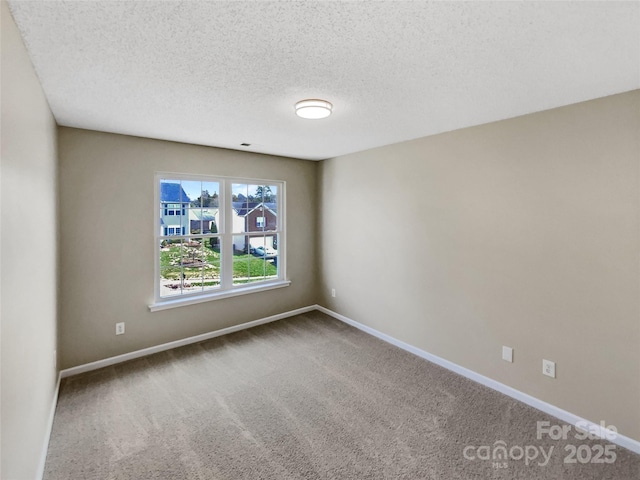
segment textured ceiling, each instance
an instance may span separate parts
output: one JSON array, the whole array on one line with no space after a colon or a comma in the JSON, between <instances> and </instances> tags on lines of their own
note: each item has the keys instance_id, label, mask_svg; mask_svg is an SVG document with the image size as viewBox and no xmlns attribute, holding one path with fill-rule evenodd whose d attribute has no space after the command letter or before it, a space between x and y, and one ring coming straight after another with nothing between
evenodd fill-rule
<instances>
[{"instance_id":1,"label":"textured ceiling","mask_svg":"<svg viewBox=\"0 0 640 480\"><path fill-rule=\"evenodd\" d=\"M59 125L311 159L322 159L640 88L640 4L636 2L386 2L58 1L13 1L9 3ZM334 103L334 113L328 119L313 121L296 118L293 103L304 98L322 98Z\"/></svg>"}]
</instances>

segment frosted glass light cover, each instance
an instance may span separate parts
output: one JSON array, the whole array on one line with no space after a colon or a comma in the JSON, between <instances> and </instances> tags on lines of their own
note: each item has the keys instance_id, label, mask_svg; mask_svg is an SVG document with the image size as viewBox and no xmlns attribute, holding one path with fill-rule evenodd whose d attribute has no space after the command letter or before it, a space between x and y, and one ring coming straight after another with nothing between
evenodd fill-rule
<instances>
[{"instance_id":1,"label":"frosted glass light cover","mask_svg":"<svg viewBox=\"0 0 640 480\"><path fill-rule=\"evenodd\" d=\"M320 119L328 117L332 111L332 104L328 101L316 99L309 99L307 100L303 100L296 103L295 108L296 113L299 117L307 119Z\"/></svg>"}]
</instances>

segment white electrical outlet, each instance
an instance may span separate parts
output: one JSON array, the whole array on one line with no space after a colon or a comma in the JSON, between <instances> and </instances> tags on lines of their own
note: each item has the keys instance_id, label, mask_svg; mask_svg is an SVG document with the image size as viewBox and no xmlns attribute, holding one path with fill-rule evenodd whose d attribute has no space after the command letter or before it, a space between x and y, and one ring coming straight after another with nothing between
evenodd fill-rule
<instances>
[{"instance_id":1,"label":"white electrical outlet","mask_svg":"<svg viewBox=\"0 0 640 480\"><path fill-rule=\"evenodd\" d=\"M543 359L543 374L550 377L555 378L556 376L556 363L545 359Z\"/></svg>"},{"instance_id":2,"label":"white electrical outlet","mask_svg":"<svg viewBox=\"0 0 640 480\"><path fill-rule=\"evenodd\" d=\"M125 323L123 322L121 322L116 324L116 335L120 335L125 333Z\"/></svg>"},{"instance_id":3,"label":"white electrical outlet","mask_svg":"<svg viewBox=\"0 0 640 480\"><path fill-rule=\"evenodd\" d=\"M508 362L513 362L513 350L511 347L503 346L502 349L502 359Z\"/></svg>"},{"instance_id":4,"label":"white electrical outlet","mask_svg":"<svg viewBox=\"0 0 640 480\"><path fill-rule=\"evenodd\" d=\"M336 291L333 287L331 290L331 295L332 297L336 297Z\"/></svg>"}]
</instances>

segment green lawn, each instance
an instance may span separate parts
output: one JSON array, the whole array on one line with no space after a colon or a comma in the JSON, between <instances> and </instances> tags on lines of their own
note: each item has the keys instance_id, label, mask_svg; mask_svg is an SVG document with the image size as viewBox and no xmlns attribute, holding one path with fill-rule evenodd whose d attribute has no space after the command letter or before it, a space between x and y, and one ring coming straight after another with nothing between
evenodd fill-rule
<instances>
[{"instance_id":1,"label":"green lawn","mask_svg":"<svg viewBox=\"0 0 640 480\"><path fill-rule=\"evenodd\" d=\"M169 245L169 248L162 248L160 254L161 277L168 280L179 280L183 271L186 280L202 278L204 265L204 275L205 285L219 284L220 270L220 253L218 247L214 248L205 240L203 249L196 243L180 247L179 243ZM277 276L277 268L273 263L249 254L234 253L233 260L233 278L239 278L273 276ZM189 267L190 262L195 262L197 266ZM248 280L239 280L234 283L244 283Z\"/></svg>"},{"instance_id":2,"label":"green lawn","mask_svg":"<svg viewBox=\"0 0 640 480\"><path fill-rule=\"evenodd\" d=\"M233 274L234 278L241 277L252 277L273 276L277 276L277 268L273 263L249 254L238 253L233 256Z\"/></svg>"}]
</instances>

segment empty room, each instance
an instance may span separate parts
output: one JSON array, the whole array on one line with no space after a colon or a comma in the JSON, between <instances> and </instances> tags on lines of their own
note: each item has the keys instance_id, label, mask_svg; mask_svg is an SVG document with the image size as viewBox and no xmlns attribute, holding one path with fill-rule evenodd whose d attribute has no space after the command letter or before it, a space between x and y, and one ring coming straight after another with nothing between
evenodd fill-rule
<instances>
[{"instance_id":1,"label":"empty room","mask_svg":"<svg viewBox=\"0 0 640 480\"><path fill-rule=\"evenodd\" d=\"M290 479L640 479L640 1L319 1L1 0L0 327L0 476L3 480Z\"/></svg>"}]
</instances>

